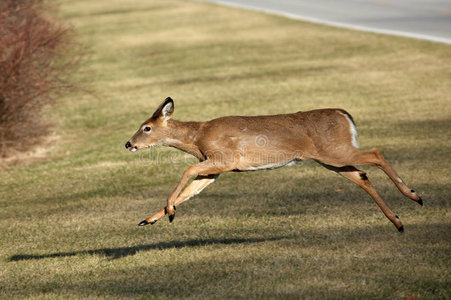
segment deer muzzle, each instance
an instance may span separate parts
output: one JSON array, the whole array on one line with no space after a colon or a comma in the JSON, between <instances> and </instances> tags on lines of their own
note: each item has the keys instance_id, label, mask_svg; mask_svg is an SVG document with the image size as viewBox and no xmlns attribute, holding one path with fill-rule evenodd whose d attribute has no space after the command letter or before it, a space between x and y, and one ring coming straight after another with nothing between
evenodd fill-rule
<instances>
[{"instance_id":1,"label":"deer muzzle","mask_svg":"<svg viewBox=\"0 0 451 300\"><path fill-rule=\"evenodd\" d=\"M135 147L132 147L132 145L129 140L125 145L125 148L132 152L135 152L137 149L136 145Z\"/></svg>"}]
</instances>

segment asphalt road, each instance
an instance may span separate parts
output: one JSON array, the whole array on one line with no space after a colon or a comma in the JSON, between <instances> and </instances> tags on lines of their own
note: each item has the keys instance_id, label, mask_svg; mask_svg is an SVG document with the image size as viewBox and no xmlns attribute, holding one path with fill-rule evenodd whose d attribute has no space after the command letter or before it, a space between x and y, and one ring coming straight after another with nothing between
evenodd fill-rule
<instances>
[{"instance_id":1,"label":"asphalt road","mask_svg":"<svg viewBox=\"0 0 451 300\"><path fill-rule=\"evenodd\" d=\"M209 2L255 10L281 15L292 18L323 24L367 31L402 36L451 44L451 0L203 0Z\"/></svg>"}]
</instances>

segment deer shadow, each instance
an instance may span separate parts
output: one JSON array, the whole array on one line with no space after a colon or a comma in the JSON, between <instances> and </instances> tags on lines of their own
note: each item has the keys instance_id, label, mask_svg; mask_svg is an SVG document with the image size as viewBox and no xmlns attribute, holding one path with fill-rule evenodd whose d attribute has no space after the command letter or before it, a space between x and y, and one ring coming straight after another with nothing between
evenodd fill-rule
<instances>
[{"instance_id":1,"label":"deer shadow","mask_svg":"<svg viewBox=\"0 0 451 300\"><path fill-rule=\"evenodd\" d=\"M37 260L49 258L64 257L68 257L80 255L98 255L105 256L110 259L116 259L129 256L132 256L141 251L158 250L162 250L174 248L178 248L202 246L220 244L224 245L248 243L260 243L270 241L275 241L285 239L290 237L284 236L279 237L265 238L235 238L217 239L213 238L207 239L195 239L184 241L179 241L161 242L152 244L140 245L128 247L108 248L64 252L60 252L45 254L17 254L12 256L7 260L10 261Z\"/></svg>"}]
</instances>

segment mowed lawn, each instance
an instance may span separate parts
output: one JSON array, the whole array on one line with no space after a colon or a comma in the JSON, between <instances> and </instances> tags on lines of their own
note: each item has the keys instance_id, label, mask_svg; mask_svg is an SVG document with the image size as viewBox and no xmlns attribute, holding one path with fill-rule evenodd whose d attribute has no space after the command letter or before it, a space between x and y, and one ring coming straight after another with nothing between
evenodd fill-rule
<instances>
[{"instance_id":1,"label":"mowed lawn","mask_svg":"<svg viewBox=\"0 0 451 300\"><path fill-rule=\"evenodd\" d=\"M22 155L3 163L10 166L0 172L0 298L124 298L361 299L402 299L413 296L423 299L451 299L451 215L450 211L451 149L451 47L447 45L326 27L264 14L191 1L62 1L60 17L74 24L79 38L87 47L85 63L74 76L87 91L74 92L59 100L58 105L46 110L45 117L53 125L51 137L29 155ZM138 223L161 208L187 166L196 160L174 149L162 148L133 153L126 152L124 144L167 95L175 100L174 118L181 120L205 120L229 114L240 115L274 114L328 107L342 107L352 114L357 124L361 149L378 147L407 184L423 197L425 206L421 207L400 194L392 182L377 168L363 167L382 196L404 223L405 232L400 234L368 195L356 185L310 161L292 167L269 171L224 174L201 194L178 207L174 224L165 219L152 226L138 227Z\"/></svg>"}]
</instances>

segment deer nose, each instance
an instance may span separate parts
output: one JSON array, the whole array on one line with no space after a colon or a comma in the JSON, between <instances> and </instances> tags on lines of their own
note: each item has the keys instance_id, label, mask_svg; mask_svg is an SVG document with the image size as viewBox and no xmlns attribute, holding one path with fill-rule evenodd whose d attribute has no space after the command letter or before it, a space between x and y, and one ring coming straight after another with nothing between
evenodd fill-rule
<instances>
[{"instance_id":1,"label":"deer nose","mask_svg":"<svg viewBox=\"0 0 451 300\"><path fill-rule=\"evenodd\" d=\"M127 149L131 147L132 146L129 140L125 145L126 150Z\"/></svg>"}]
</instances>

